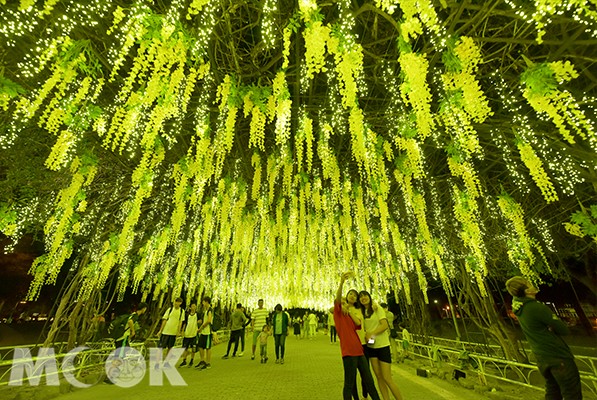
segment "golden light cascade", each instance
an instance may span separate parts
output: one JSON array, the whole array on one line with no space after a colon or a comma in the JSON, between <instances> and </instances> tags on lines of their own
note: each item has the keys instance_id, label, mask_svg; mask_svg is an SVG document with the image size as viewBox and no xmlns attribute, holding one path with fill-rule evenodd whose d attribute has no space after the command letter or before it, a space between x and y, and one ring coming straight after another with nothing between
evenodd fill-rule
<instances>
[{"instance_id":1,"label":"golden light cascade","mask_svg":"<svg viewBox=\"0 0 597 400\"><path fill-rule=\"evenodd\" d=\"M521 76L521 81L524 85L523 95L536 112L547 116L556 126L561 134L567 142L574 144L575 140L572 135L572 131L583 139L589 138L594 141L597 134L571 93L565 90L559 90L558 86L579 76L571 62L557 61L555 62L531 65Z\"/></svg>"},{"instance_id":2,"label":"golden light cascade","mask_svg":"<svg viewBox=\"0 0 597 400\"><path fill-rule=\"evenodd\" d=\"M398 61L404 75L404 79L400 87L402 97L405 103L411 106L415 113L416 117L417 132L421 140L425 140L430 134L435 125L430 109L431 95L426 79L427 73L428 63L424 56L413 52L408 52L402 51Z\"/></svg>"},{"instance_id":3,"label":"golden light cascade","mask_svg":"<svg viewBox=\"0 0 597 400\"><path fill-rule=\"evenodd\" d=\"M55 284L59 272L66 259L70 256L73 250L73 237L76 232L76 226L80 218L80 213L85 211L86 188L93 182L97 171L97 159L92 155L87 155L81 158L77 157L71 162L70 170L73 175L70 185L60 191L56 199L56 207L53 214L46 223L44 230L46 237L47 253L35 259L31 267L30 271L33 276L33 280L26 298L35 301L40 294L41 286L46 283Z\"/></svg>"},{"instance_id":4,"label":"golden light cascade","mask_svg":"<svg viewBox=\"0 0 597 400\"><path fill-rule=\"evenodd\" d=\"M0 70L0 187L0 230L14 240L45 228L46 253L33 264L34 281L29 297L36 298L42 285L55 279L66 258L73 258L73 270L83 275L78 302L109 285L121 298L128 289L150 300L167 301L166 295L182 295L188 302L206 294L225 305L264 298L286 306L329 308L341 270L353 270L357 275L350 285L371 290L376 298L391 292L407 303L418 302L417 285L427 302L427 287L439 284L452 295L459 279L472 278L485 296L485 278L502 278L494 266L511 263L529 278L551 273L546 261L597 243L592 177L597 138L594 126L597 96L588 58L597 20L593 4L585 0L537 0L532 4L510 0L487 7L466 3L424 0L354 2L302 0L288 7L274 0L241 3L204 0L156 2L0 1L0 53L9 54ZM83 160L92 148L96 164ZM85 174L98 175L89 185ZM84 173L82 165L98 170Z\"/></svg>"},{"instance_id":5,"label":"golden light cascade","mask_svg":"<svg viewBox=\"0 0 597 400\"><path fill-rule=\"evenodd\" d=\"M530 238L526 228L522 207L510 196L506 192L498 197L498 204L503 214L506 218L513 225L516 236L516 240L509 243L509 248L508 255L513 263L519 267L523 275L533 282L540 282L539 276L533 269L535 262L535 256L532 250L535 245L533 239Z\"/></svg>"}]
</instances>

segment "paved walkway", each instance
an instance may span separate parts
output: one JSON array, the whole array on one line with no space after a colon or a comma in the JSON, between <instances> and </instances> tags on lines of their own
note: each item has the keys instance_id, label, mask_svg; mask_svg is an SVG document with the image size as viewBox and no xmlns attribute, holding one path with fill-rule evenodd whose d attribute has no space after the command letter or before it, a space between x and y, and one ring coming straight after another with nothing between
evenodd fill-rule
<instances>
[{"instance_id":1,"label":"paved walkway","mask_svg":"<svg viewBox=\"0 0 597 400\"><path fill-rule=\"evenodd\" d=\"M267 364L261 364L258 357L251 361L251 342L248 338L244 356L225 360L221 358L225 351L225 344L215 346L213 350L212 366L210 370L199 371L194 368L183 367L178 369L188 386L172 386L164 376L165 386L150 386L147 372L144 381L131 388L123 388L113 385L102 383L87 389L78 389L59 397L60 400L75 399L95 400L118 399L134 400L171 399L181 400L192 399L205 399L226 400L230 399L257 400L299 400L304 399L333 400L342 398L343 372L339 344L331 345L328 338L320 334L313 340L297 339L293 336L287 337L285 365L275 364L273 340L268 345L269 360ZM412 367L401 365L393 365L393 376L406 400L422 399L427 400L479 400L486 399L481 394L455 386L448 382L435 378L427 378L417 377Z\"/></svg>"}]
</instances>

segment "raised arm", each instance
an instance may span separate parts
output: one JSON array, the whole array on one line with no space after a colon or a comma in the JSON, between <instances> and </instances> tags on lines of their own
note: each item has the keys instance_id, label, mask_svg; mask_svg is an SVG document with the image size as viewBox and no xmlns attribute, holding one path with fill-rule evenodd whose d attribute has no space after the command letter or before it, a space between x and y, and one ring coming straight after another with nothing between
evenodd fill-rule
<instances>
[{"instance_id":1,"label":"raised arm","mask_svg":"<svg viewBox=\"0 0 597 400\"><path fill-rule=\"evenodd\" d=\"M341 276L341 278L339 286L336 294L335 303L341 303L344 283L348 278L352 276L352 272L344 272Z\"/></svg>"},{"instance_id":2,"label":"raised arm","mask_svg":"<svg viewBox=\"0 0 597 400\"><path fill-rule=\"evenodd\" d=\"M351 307L348 313L351 318L358 327L362 326L363 320L363 315L361 309L356 307Z\"/></svg>"}]
</instances>

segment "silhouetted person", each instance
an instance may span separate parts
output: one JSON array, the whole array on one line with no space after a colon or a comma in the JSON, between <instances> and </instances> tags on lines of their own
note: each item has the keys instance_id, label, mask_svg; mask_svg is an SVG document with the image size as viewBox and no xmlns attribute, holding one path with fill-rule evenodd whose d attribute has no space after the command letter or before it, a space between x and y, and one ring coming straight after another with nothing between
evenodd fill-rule
<instances>
[{"instance_id":1,"label":"silhouetted person","mask_svg":"<svg viewBox=\"0 0 597 400\"><path fill-rule=\"evenodd\" d=\"M567 325L563 322L545 305L534 298L539 290L525 278L517 276L506 281L506 288L513 297L512 306L513 311L516 316L536 358L539 371L545 379L545 400L577 400L582 399L581 383L578 369L575 363L573 354L568 346L560 336L569 333Z\"/></svg>"}]
</instances>

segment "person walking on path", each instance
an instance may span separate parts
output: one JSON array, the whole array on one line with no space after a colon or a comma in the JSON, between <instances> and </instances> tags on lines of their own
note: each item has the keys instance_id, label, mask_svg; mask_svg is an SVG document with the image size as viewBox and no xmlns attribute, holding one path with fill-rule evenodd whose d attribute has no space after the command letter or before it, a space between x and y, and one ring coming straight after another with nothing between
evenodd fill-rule
<instances>
[{"instance_id":1,"label":"person walking on path","mask_svg":"<svg viewBox=\"0 0 597 400\"><path fill-rule=\"evenodd\" d=\"M300 339L301 331L301 323L302 323L300 315L296 313L294 318L292 319L293 333L296 339Z\"/></svg>"},{"instance_id":2,"label":"person walking on path","mask_svg":"<svg viewBox=\"0 0 597 400\"><path fill-rule=\"evenodd\" d=\"M182 329L184 333L182 347L185 349L181 357L183 360L179 367L187 366L187 357L190 350L191 358L188 364L189 367L193 366L197 343L198 335L198 315L196 311L197 307L196 303L191 303L189 312L186 316Z\"/></svg>"},{"instance_id":3,"label":"person walking on path","mask_svg":"<svg viewBox=\"0 0 597 400\"><path fill-rule=\"evenodd\" d=\"M519 322L523 332L536 358L538 370L545 379L545 400L582 400L582 390L579 372L572 353L569 347L561 336L569 333L568 326L554 314L549 307L536 300L536 296L539 291L533 284L523 277L516 276L506 281L506 289L513 296L512 309Z\"/></svg>"},{"instance_id":4,"label":"person walking on path","mask_svg":"<svg viewBox=\"0 0 597 400\"><path fill-rule=\"evenodd\" d=\"M397 344L395 339L399 336L398 335L394 325L394 321L395 317L393 313L389 309L387 303L381 303L380 305L383 309L386 314L387 319L389 328L389 336L391 352L393 360L398 361L398 349Z\"/></svg>"},{"instance_id":5,"label":"person walking on path","mask_svg":"<svg viewBox=\"0 0 597 400\"><path fill-rule=\"evenodd\" d=\"M391 351L390 346L388 321L385 312L382 307L374 306L370 294L366 291L359 292L359 302L362 308L364 318L365 336L367 344L367 351L371 365L375 373L382 397L386 400L390 400L390 391L396 400L402 400L402 396L396 384L392 378L391 371Z\"/></svg>"},{"instance_id":6,"label":"person walking on path","mask_svg":"<svg viewBox=\"0 0 597 400\"><path fill-rule=\"evenodd\" d=\"M241 358L244 354L245 346L246 326L248 326L251 322L251 318L250 320L247 316L245 307L242 307L241 310L242 312L245 316L245 322L243 323L239 337L240 338L241 350L238 355Z\"/></svg>"},{"instance_id":7,"label":"person walking on path","mask_svg":"<svg viewBox=\"0 0 597 400\"><path fill-rule=\"evenodd\" d=\"M136 336L136 329L138 326L138 321L140 316L144 314L147 310L148 306L146 303L142 302L137 306L137 310L130 314L127 320L125 329L123 333L119 338L115 339L115 346L117 349L127 347L130 343L132 338Z\"/></svg>"},{"instance_id":8,"label":"person walking on path","mask_svg":"<svg viewBox=\"0 0 597 400\"><path fill-rule=\"evenodd\" d=\"M316 334L317 327L318 321L317 317L314 313L310 313L308 318L309 334L309 339L312 340L315 338Z\"/></svg>"},{"instance_id":9,"label":"person walking on path","mask_svg":"<svg viewBox=\"0 0 597 400\"><path fill-rule=\"evenodd\" d=\"M403 325L402 326L402 344L403 358L410 358L410 344L412 341L412 337L405 324Z\"/></svg>"},{"instance_id":10,"label":"person walking on path","mask_svg":"<svg viewBox=\"0 0 597 400\"><path fill-rule=\"evenodd\" d=\"M266 363L268 359L267 354L267 346L268 338L271 334L268 324L264 324L262 330L257 338L259 338L260 348L261 363Z\"/></svg>"},{"instance_id":11,"label":"person walking on path","mask_svg":"<svg viewBox=\"0 0 597 400\"><path fill-rule=\"evenodd\" d=\"M286 337L288 336L289 332L290 317L289 317L288 313L284 312L282 307L279 303L275 307L275 313L273 314L272 321L273 333L275 344L276 364L284 364L285 346Z\"/></svg>"},{"instance_id":12,"label":"person walking on path","mask_svg":"<svg viewBox=\"0 0 597 400\"><path fill-rule=\"evenodd\" d=\"M114 343L116 348L114 354L117 358L112 360L110 372L104 381L105 383L112 384L114 383L113 379L117 379L119 375L112 375L114 371L121 371L117 368L122 364L122 360L126 355L126 353L132 338L136 336L136 331L138 327L138 323L139 317L147 311L148 305L142 301L137 307L137 310L127 316L126 314L121 317L127 321L123 321L124 326L117 328L122 330L122 335L120 332L116 333L117 336Z\"/></svg>"},{"instance_id":13,"label":"person walking on path","mask_svg":"<svg viewBox=\"0 0 597 400\"><path fill-rule=\"evenodd\" d=\"M211 368L211 351L213 334L212 336L211 326L213 321L213 309L211 306L211 297L205 296L202 300L202 307L203 313L199 328L198 329L199 335L197 347L198 347L201 359L196 368L200 370L209 369Z\"/></svg>"},{"instance_id":14,"label":"person walking on path","mask_svg":"<svg viewBox=\"0 0 597 400\"><path fill-rule=\"evenodd\" d=\"M254 310L251 315L251 329L253 333L252 349L252 353L251 360L255 360L255 355L258 339L261 333L258 327L262 327L267 324L267 318L269 314L268 310L264 308L264 303L263 299L258 299L258 308Z\"/></svg>"},{"instance_id":15,"label":"person walking on path","mask_svg":"<svg viewBox=\"0 0 597 400\"><path fill-rule=\"evenodd\" d=\"M336 343L337 341L337 334L335 325L334 320L333 311L333 307L329 310L328 315L328 324L330 332L330 340L332 344Z\"/></svg>"},{"instance_id":16,"label":"person walking on path","mask_svg":"<svg viewBox=\"0 0 597 400\"><path fill-rule=\"evenodd\" d=\"M170 368L167 358L168 351L175 345L176 337L181 335L181 330L185 315L184 311L181 307L183 299L179 297L174 300L174 305L165 312L162 318L162 323L158 335L160 336L159 347L163 349L163 361L164 359L163 368ZM159 368L159 364L156 364L156 369Z\"/></svg>"},{"instance_id":17,"label":"person walking on path","mask_svg":"<svg viewBox=\"0 0 597 400\"><path fill-rule=\"evenodd\" d=\"M301 320L301 338L306 338L306 337L308 333L308 321L309 313L307 312L306 311Z\"/></svg>"},{"instance_id":18,"label":"person walking on path","mask_svg":"<svg viewBox=\"0 0 597 400\"><path fill-rule=\"evenodd\" d=\"M234 348L233 352L232 357L236 357L242 332L242 328L244 327L246 321L246 317L242 309L242 305L238 303L235 310L231 316L231 328L230 337L226 353L222 358L227 360L229 357L231 348L234 343Z\"/></svg>"},{"instance_id":19,"label":"person walking on path","mask_svg":"<svg viewBox=\"0 0 597 400\"><path fill-rule=\"evenodd\" d=\"M334 303L334 317L337 333L340 340L340 346L344 369L343 400L351 400L353 391L355 387L357 371L358 370L365 383L370 396L374 400L380 400L368 363L365 357L363 347L359 338L357 332L362 323L362 315L361 310L355 307L358 297L358 292L351 288L344 299L342 296L343 286L347 279L355 275L350 272L344 272L341 277L340 284L337 291Z\"/></svg>"}]
</instances>

